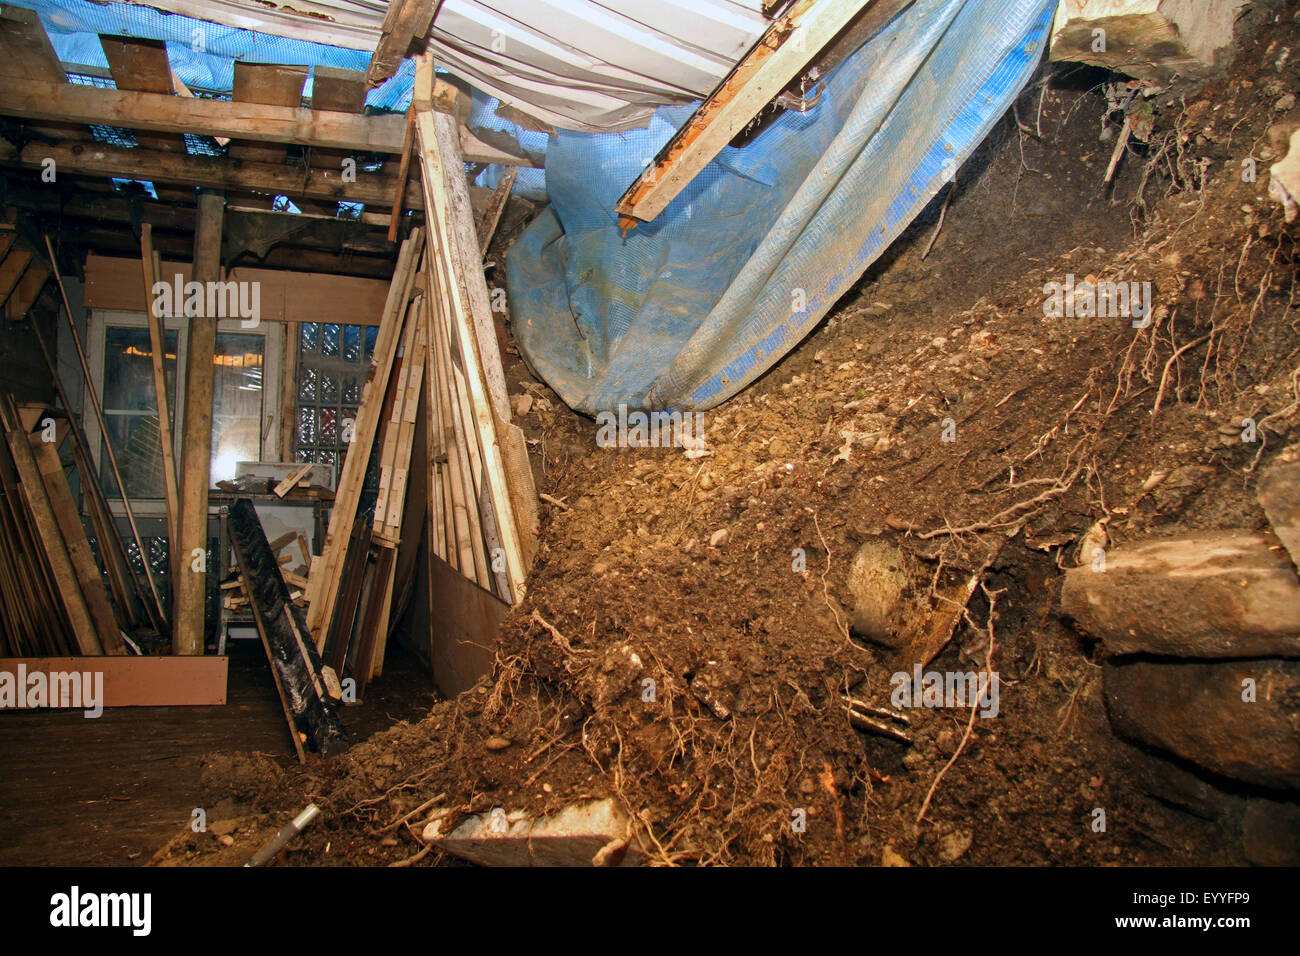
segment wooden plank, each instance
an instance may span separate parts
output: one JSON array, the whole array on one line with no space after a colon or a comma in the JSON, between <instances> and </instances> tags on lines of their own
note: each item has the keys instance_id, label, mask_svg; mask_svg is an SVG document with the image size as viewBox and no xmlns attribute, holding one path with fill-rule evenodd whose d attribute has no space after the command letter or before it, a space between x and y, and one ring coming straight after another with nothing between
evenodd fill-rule
<instances>
[{"instance_id":1,"label":"wooden plank","mask_svg":"<svg viewBox=\"0 0 1300 956\"><path fill-rule=\"evenodd\" d=\"M93 176L114 176L213 188L256 191L268 197L279 195L300 198L358 202L385 207L392 201L396 188L395 177L359 171L354 181L344 181L342 168L306 169L285 164L245 160L237 162L224 158L111 146L97 143L51 145L32 142L21 151L17 161L28 168L39 168L46 159L52 159L61 172ZM418 203L418 194L407 186L407 201Z\"/></svg>"},{"instance_id":2,"label":"wooden plank","mask_svg":"<svg viewBox=\"0 0 1300 956\"><path fill-rule=\"evenodd\" d=\"M492 669L502 624L509 612L509 607L498 598L469 581L438 558L431 555L429 573L431 594L430 649L435 683L440 693L452 697L471 688Z\"/></svg>"},{"instance_id":3,"label":"wooden plank","mask_svg":"<svg viewBox=\"0 0 1300 956\"><path fill-rule=\"evenodd\" d=\"M0 674L8 674L14 681L21 674L63 674L94 674L97 682L102 676L102 706L114 707L222 706L227 703L228 657L131 656L127 657L99 657L92 662L83 657L36 657L0 659Z\"/></svg>"},{"instance_id":4,"label":"wooden plank","mask_svg":"<svg viewBox=\"0 0 1300 956\"><path fill-rule=\"evenodd\" d=\"M39 297L50 277L50 270L42 263L32 263L26 269L13 292L4 306L5 314L9 319L17 321L23 319Z\"/></svg>"},{"instance_id":5,"label":"wooden plank","mask_svg":"<svg viewBox=\"0 0 1300 956\"><path fill-rule=\"evenodd\" d=\"M308 75L308 67L253 63L237 60L234 62L232 101L242 104L249 103L286 108L301 108L303 88ZM238 138L229 145L228 154L231 159L244 162L283 163L286 149L280 145L250 143Z\"/></svg>"},{"instance_id":6,"label":"wooden plank","mask_svg":"<svg viewBox=\"0 0 1300 956\"><path fill-rule=\"evenodd\" d=\"M401 219L406 205L405 198L409 172L412 141L414 133L414 103L408 110L404 142L393 199L387 238L389 242L395 242L397 238Z\"/></svg>"},{"instance_id":7,"label":"wooden plank","mask_svg":"<svg viewBox=\"0 0 1300 956\"><path fill-rule=\"evenodd\" d=\"M20 84L0 84L0 114L29 120L111 125L132 129L179 133L190 132L222 137L362 152L401 153L406 118L399 114L366 115L225 101L33 81ZM465 157L472 162L502 162L529 167L538 165L530 158L506 153L479 140L463 126L457 130Z\"/></svg>"},{"instance_id":8,"label":"wooden plank","mask_svg":"<svg viewBox=\"0 0 1300 956\"><path fill-rule=\"evenodd\" d=\"M78 650L85 655L102 655L103 649L97 636L96 625L84 598L70 557L51 506L25 431L12 422L6 413L4 423L6 440L21 483L20 488L41 543L58 593L69 619Z\"/></svg>"},{"instance_id":9,"label":"wooden plank","mask_svg":"<svg viewBox=\"0 0 1300 956\"><path fill-rule=\"evenodd\" d=\"M164 41L115 36L99 35L100 43L109 64L109 69L117 89L166 94L174 94L173 76ZM178 133L153 133L136 130L135 135L139 148L185 154L186 150L184 137ZM192 202L192 196L185 196L182 191L155 182L155 188L161 200Z\"/></svg>"},{"instance_id":10,"label":"wooden plank","mask_svg":"<svg viewBox=\"0 0 1300 956\"><path fill-rule=\"evenodd\" d=\"M83 598L94 624L100 645L106 654L123 655L126 650L115 614L71 492L55 444L44 441L40 435L28 435L33 454L49 503L68 553Z\"/></svg>"},{"instance_id":11,"label":"wooden plank","mask_svg":"<svg viewBox=\"0 0 1300 956\"><path fill-rule=\"evenodd\" d=\"M498 511L498 523L514 601L524 598L526 564L509 492L490 393L492 375L503 376L499 362L483 361L470 299L487 295L466 197L465 207L451 201L456 180L464 187L461 163L455 161L454 126L448 141L448 123L455 123L446 114L418 111L416 125L425 190L426 218L440 292L444 295L469 390L492 498ZM454 152L444 160L441 149L448 144ZM472 265L466 262L467 250L472 250ZM486 322L491 323L490 308L485 312ZM508 422L508 409L503 417Z\"/></svg>"},{"instance_id":12,"label":"wooden plank","mask_svg":"<svg viewBox=\"0 0 1300 956\"><path fill-rule=\"evenodd\" d=\"M142 278L147 304L146 313L151 349L151 363L159 426L160 452L163 466L164 492L167 517L170 564L174 582L181 566L176 559L180 551L180 501L171 416L171 401L166 378L166 339L162 316L155 306L153 291L157 278L151 224L145 222L142 226Z\"/></svg>"},{"instance_id":13,"label":"wooden plank","mask_svg":"<svg viewBox=\"0 0 1300 956\"><path fill-rule=\"evenodd\" d=\"M6 4L0 12L0 76L29 82L66 83L66 75L39 18L35 11Z\"/></svg>"},{"instance_id":14,"label":"wooden plank","mask_svg":"<svg viewBox=\"0 0 1300 956\"><path fill-rule=\"evenodd\" d=\"M197 132L249 140L386 153L400 152L405 118L400 115L366 116L339 112L235 102L43 82L34 79L24 84L0 84L0 114L34 120L92 123L171 133Z\"/></svg>"},{"instance_id":15,"label":"wooden plank","mask_svg":"<svg viewBox=\"0 0 1300 956\"><path fill-rule=\"evenodd\" d=\"M172 74L164 41L123 36L100 35L99 40L109 66L109 70L118 89L132 90L170 95L174 94Z\"/></svg>"},{"instance_id":16,"label":"wooden plank","mask_svg":"<svg viewBox=\"0 0 1300 956\"><path fill-rule=\"evenodd\" d=\"M314 463L309 462L292 472L276 485L273 490L276 497L282 498L301 482L314 468Z\"/></svg>"},{"instance_id":17,"label":"wooden plank","mask_svg":"<svg viewBox=\"0 0 1300 956\"><path fill-rule=\"evenodd\" d=\"M208 553L208 504L215 368L211 360L215 352L217 316L201 314L190 317L180 471L179 567L183 570L175 584L172 640L173 652L178 655L204 653L204 610L207 570L195 571L190 555ZM199 195L195 247L194 281L204 282L220 280L220 252L225 200L220 193L203 192Z\"/></svg>"},{"instance_id":18,"label":"wooden plank","mask_svg":"<svg viewBox=\"0 0 1300 956\"><path fill-rule=\"evenodd\" d=\"M261 290L261 320L288 323L309 322L372 325L380 323L390 283L380 279L241 267L227 270L226 281L258 282ZM85 307L143 312L147 309L141 260L100 256L91 252L85 262ZM174 285L179 274L182 286L192 278L192 267L187 263L164 261L159 278Z\"/></svg>"},{"instance_id":19,"label":"wooden plank","mask_svg":"<svg viewBox=\"0 0 1300 956\"><path fill-rule=\"evenodd\" d=\"M335 67L319 65L313 69L312 95L311 104L313 109L353 113L360 113L364 110L367 93L366 73Z\"/></svg>"},{"instance_id":20,"label":"wooden plank","mask_svg":"<svg viewBox=\"0 0 1300 956\"><path fill-rule=\"evenodd\" d=\"M614 207L623 229L633 228L638 221L652 221L763 108L776 97L864 6L873 0L797 0L785 15L773 21L761 39L673 136L641 175L632 183Z\"/></svg>"},{"instance_id":21,"label":"wooden plank","mask_svg":"<svg viewBox=\"0 0 1300 956\"><path fill-rule=\"evenodd\" d=\"M0 77L8 78L6 82L0 82L0 87L40 83L67 87L67 77L38 16L35 11L6 4L0 10ZM56 121L51 124L33 127L29 132L51 139L89 140L90 136L86 129L69 123Z\"/></svg>"},{"instance_id":22,"label":"wooden plank","mask_svg":"<svg viewBox=\"0 0 1300 956\"><path fill-rule=\"evenodd\" d=\"M0 265L0 305L6 303L10 295L18 285L32 259L32 253L25 248L13 247Z\"/></svg>"},{"instance_id":23,"label":"wooden plank","mask_svg":"<svg viewBox=\"0 0 1300 956\"><path fill-rule=\"evenodd\" d=\"M482 256L486 257L488 248L497 228L518 172L518 167L511 165L506 171L499 181L488 205L476 226L478 245Z\"/></svg>"},{"instance_id":24,"label":"wooden plank","mask_svg":"<svg viewBox=\"0 0 1300 956\"><path fill-rule=\"evenodd\" d=\"M310 578L308 626L319 647L328 632L342 572L342 561L349 541L371 448L379 425L383 402L404 320L423 239L423 233L417 229L403 244L389 294L354 426L352 439L338 484L325 545L320 560L313 562Z\"/></svg>"}]
</instances>

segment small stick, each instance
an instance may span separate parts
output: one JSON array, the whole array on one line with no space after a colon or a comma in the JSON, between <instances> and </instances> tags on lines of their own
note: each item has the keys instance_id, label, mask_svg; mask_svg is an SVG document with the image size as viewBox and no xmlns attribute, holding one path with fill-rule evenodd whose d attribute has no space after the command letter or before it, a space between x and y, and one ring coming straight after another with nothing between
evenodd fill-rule
<instances>
[{"instance_id":1,"label":"small stick","mask_svg":"<svg viewBox=\"0 0 1300 956\"><path fill-rule=\"evenodd\" d=\"M851 723L855 728L899 741L911 745L913 742L909 735L902 731L874 719L858 713L850 707L845 709Z\"/></svg>"}]
</instances>

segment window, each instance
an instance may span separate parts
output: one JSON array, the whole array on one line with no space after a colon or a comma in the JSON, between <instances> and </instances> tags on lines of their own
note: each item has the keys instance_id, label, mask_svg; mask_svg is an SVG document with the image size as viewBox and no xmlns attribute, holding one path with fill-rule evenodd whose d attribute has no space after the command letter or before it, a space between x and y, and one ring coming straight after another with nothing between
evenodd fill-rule
<instances>
[{"instance_id":1,"label":"window","mask_svg":"<svg viewBox=\"0 0 1300 956\"><path fill-rule=\"evenodd\" d=\"M164 494L162 457L159 441L160 427L153 374L151 341L147 329L112 327L106 330L104 349L104 371L102 401L107 426L127 494L131 498L162 498ZM165 333L166 358L165 365L170 407L175 408L176 361L179 333L170 330ZM109 463L100 446L101 482L109 497L117 497L118 492Z\"/></svg>"},{"instance_id":2,"label":"window","mask_svg":"<svg viewBox=\"0 0 1300 956\"><path fill-rule=\"evenodd\" d=\"M216 337L214 383L213 434L210 473L212 482L235 478L237 462L262 460L261 428L263 417L263 385L264 335L220 333Z\"/></svg>"},{"instance_id":3,"label":"window","mask_svg":"<svg viewBox=\"0 0 1300 956\"><path fill-rule=\"evenodd\" d=\"M93 414L83 419L90 446L98 454L102 482L111 503L119 509L111 468L102 447L105 439L111 440L128 496L137 514L154 517L166 515L150 342L144 313L92 309L87 335L89 364L103 402L108 435L101 434ZM254 329L243 329L238 319L219 322L214 361L213 421L210 483L235 477L238 461L278 460L280 375L286 326L280 322L264 322ZM171 400L174 452L179 464L185 399L184 378L188 344L187 319L166 319L166 369Z\"/></svg>"}]
</instances>

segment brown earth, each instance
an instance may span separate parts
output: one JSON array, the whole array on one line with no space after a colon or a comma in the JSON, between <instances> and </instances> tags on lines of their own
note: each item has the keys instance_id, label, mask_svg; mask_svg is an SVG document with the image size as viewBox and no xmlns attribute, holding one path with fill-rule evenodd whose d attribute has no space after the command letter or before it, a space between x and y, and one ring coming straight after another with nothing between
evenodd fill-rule
<instances>
[{"instance_id":1,"label":"brown earth","mask_svg":"<svg viewBox=\"0 0 1300 956\"><path fill-rule=\"evenodd\" d=\"M453 817L500 807L543 813L585 796L617 796L629 811L653 860L668 863L815 864L1238 864L1246 858L1234 823L1181 812L1151 784L1153 757L1115 738L1099 689L1102 649L1059 616L1059 587L1084 535L1099 521L1111 544L1183 530L1266 526L1254 494L1257 469L1295 437L1300 410L1300 330L1294 297L1296 239L1267 195L1271 125L1300 116L1283 95L1300 90L1298 24L1289 9L1262 2L1243 19L1237 62L1225 75L1134 99L1154 111L1154 129L1125 153L1112 186L1103 184L1121 115L1107 112L1106 75L1068 65L1046 69L963 172L945 212L943 194L806 342L743 395L705 416L710 455L690 461L679 449L597 449L594 423L571 413L517 361L509 371L512 388L536 399L520 421L531 439L539 490L549 495L529 593L504 630L494 675L417 723L400 723L337 758L275 773L211 763L210 786L244 801L248 819L229 850L206 834L181 836L164 855L176 863L235 862L310 799L325 813L284 859L309 864L447 863L417 839L429 805L453 808ZM884 538L946 572L988 569L952 639L932 669L1000 673L1000 715L971 721L969 709L911 710L912 746L852 729L840 694L888 706L894 652L865 644L849 631L848 568L860 544ZM1129 318L1044 317L1045 285L1068 276L1153 283L1152 326L1135 330ZM1242 159L1258 159L1258 182L1242 182ZM1260 441L1241 441L1242 419L1258 422ZM807 832L792 833L792 812L806 810Z\"/></svg>"}]
</instances>

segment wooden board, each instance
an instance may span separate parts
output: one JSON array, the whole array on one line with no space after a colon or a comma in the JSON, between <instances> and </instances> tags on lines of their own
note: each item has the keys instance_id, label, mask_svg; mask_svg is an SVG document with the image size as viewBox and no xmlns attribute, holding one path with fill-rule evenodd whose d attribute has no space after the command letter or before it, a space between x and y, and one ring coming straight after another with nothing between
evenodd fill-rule
<instances>
[{"instance_id":1,"label":"wooden board","mask_svg":"<svg viewBox=\"0 0 1300 956\"><path fill-rule=\"evenodd\" d=\"M61 534L57 520L45 492L43 483L25 431L20 428L9 429L7 424L6 438L21 484L21 490L42 546L56 588L68 617L79 651L85 655L100 655L104 652L97 635L96 624L85 601L73 563Z\"/></svg>"},{"instance_id":2,"label":"wooden board","mask_svg":"<svg viewBox=\"0 0 1300 956\"><path fill-rule=\"evenodd\" d=\"M325 546L319 559L313 563L310 578L308 625L318 646L322 646L328 631L343 571L343 560L351 534L370 453L382 415L383 398L386 392L411 293L423 240L422 232L417 229L403 244L387 301L353 429L353 437L336 490Z\"/></svg>"},{"instance_id":3,"label":"wooden board","mask_svg":"<svg viewBox=\"0 0 1300 956\"><path fill-rule=\"evenodd\" d=\"M28 436L35 460L45 487L47 497L57 522L84 600L94 622L99 641L105 654L124 655L126 650L115 614L70 489L55 444L46 441L38 434Z\"/></svg>"},{"instance_id":4,"label":"wooden board","mask_svg":"<svg viewBox=\"0 0 1300 956\"><path fill-rule=\"evenodd\" d=\"M238 267L227 270L226 280L259 283L261 291L261 317L262 321L339 323L371 326L380 324L390 284L385 280L323 274ZM85 306L91 308L144 312L147 308L141 260L99 256L94 253L87 255L85 265ZM183 285L192 278L192 266L187 263L163 261L160 279L174 284L178 274Z\"/></svg>"},{"instance_id":5,"label":"wooden board","mask_svg":"<svg viewBox=\"0 0 1300 956\"><path fill-rule=\"evenodd\" d=\"M312 96L311 103L313 109L355 113L361 113L365 106L367 86L364 72L328 66L318 65L313 70Z\"/></svg>"},{"instance_id":6,"label":"wooden board","mask_svg":"<svg viewBox=\"0 0 1300 956\"><path fill-rule=\"evenodd\" d=\"M82 673L103 674L103 707L134 707L209 706L226 704L228 658L214 656L196 657L156 656L151 657L56 657L0 658L0 671L16 679L20 668L28 675L35 673Z\"/></svg>"},{"instance_id":7,"label":"wooden board","mask_svg":"<svg viewBox=\"0 0 1300 956\"><path fill-rule=\"evenodd\" d=\"M773 22L763 37L667 143L643 173L632 183L614 207L624 229L633 227L638 221L652 221L737 134L800 73L806 64L833 39L870 0L796 0L787 13Z\"/></svg>"},{"instance_id":8,"label":"wooden board","mask_svg":"<svg viewBox=\"0 0 1300 956\"><path fill-rule=\"evenodd\" d=\"M180 466L179 559L177 563L183 572L175 582L172 639L173 652L179 654L203 654L205 638L205 608L207 571L194 571L189 555L208 552L208 500L215 369L212 360L215 348L217 318L208 314L189 318L189 340L185 379L185 397ZM219 193L200 193L195 249L194 280L201 282L220 280L220 252L225 198Z\"/></svg>"}]
</instances>

